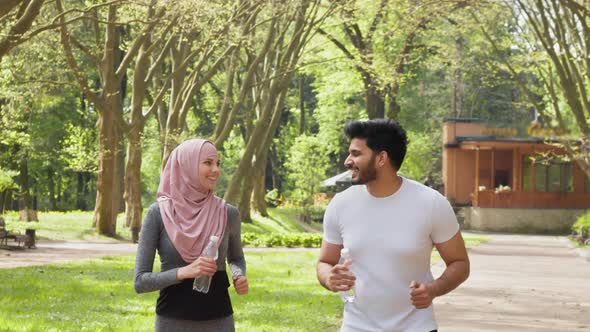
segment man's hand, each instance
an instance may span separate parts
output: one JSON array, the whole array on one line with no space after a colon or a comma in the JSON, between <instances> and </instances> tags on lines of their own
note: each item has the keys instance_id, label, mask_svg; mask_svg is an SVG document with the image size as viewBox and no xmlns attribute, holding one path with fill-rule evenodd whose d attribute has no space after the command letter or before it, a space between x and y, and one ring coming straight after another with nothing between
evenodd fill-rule
<instances>
[{"instance_id":1,"label":"man's hand","mask_svg":"<svg viewBox=\"0 0 590 332\"><path fill-rule=\"evenodd\" d=\"M356 278L349 269L352 262L351 260L347 260L342 264L338 264L333 266L330 270L326 283L326 287L330 290L335 292L338 291L345 291L349 290L354 286Z\"/></svg>"},{"instance_id":2,"label":"man's hand","mask_svg":"<svg viewBox=\"0 0 590 332\"><path fill-rule=\"evenodd\" d=\"M234 276L233 279L234 283L234 287L238 295L239 294L247 294L249 289L248 285L248 281L246 276Z\"/></svg>"},{"instance_id":3,"label":"man's hand","mask_svg":"<svg viewBox=\"0 0 590 332\"><path fill-rule=\"evenodd\" d=\"M180 280L192 278L205 275L209 276L213 276L217 270L217 266L215 262L212 258L202 256L190 264L186 266L179 268L177 272L177 279Z\"/></svg>"},{"instance_id":4,"label":"man's hand","mask_svg":"<svg viewBox=\"0 0 590 332\"><path fill-rule=\"evenodd\" d=\"M431 305L434 298L433 293L427 284L422 284L414 280L413 279L409 286L410 290L411 302L417 309L423 309L427 308Z\"/></svg>"}]
</instances>

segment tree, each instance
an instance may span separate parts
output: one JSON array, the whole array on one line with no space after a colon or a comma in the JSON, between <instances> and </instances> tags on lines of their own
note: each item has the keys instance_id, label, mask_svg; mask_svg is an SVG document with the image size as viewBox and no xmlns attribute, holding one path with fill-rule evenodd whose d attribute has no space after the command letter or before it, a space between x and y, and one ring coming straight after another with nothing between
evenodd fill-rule
<instances>
[{"instance_id":1,"label":"tree","mask_svg":"<svg viewBox=\"0 0 590 332\"><path fill-rule=\"evenodd\" d=\"M337 25L341 27L341 31L328 31L320 28L319 32L335 45L350 61L351 65L362 78L364 89L366 112L370 119L387 117L396 120L401 110L398 99L399 90L408 77L410 63L419 59L415 54L426 46L422 44L420 36L424 31L428 30L436 19L444 16L456 9L464 7L469 1L396 1L382 0L378 3L364 1L348 0L341 3Z\"/></svg>"},{"instance_id":2,"label":"tree","mask_svg":"<svg viewBox=\"0 0 590 332\"><path fill-rule=\"evenodd\" d=\"M148 9L156 5L156 1L152 1L148 6L138 5L124 1L114 1L97 6L85 18L90 25L81 27L91 31L90 47L77 38L75 33L71 33L66 23L66 12L62 0L57 0L56 4L59 12L61 42L69 66L83 92L99 113L98 125L99 159L97 194L95 212L97 227L100 234L115 236L116 218L119 207L118 195L123 189L117 190L117 172L123 172L120 166L122 155L121 141L122 137L124 80L127 76L127 70L144 42L159 23L165 11L163 7L159 7L153 17L147 17ZM121 44L124 31L121 27L126 24L119 21L121 12L136 13L139 17L134 21L141 22L130 42L127 50L123 53ZM97 92L91 86L92 79L88 76L89 71L83 69L77 59L73 45L91 63L98 68L100 85ZM104 24L104 33L100 28ZM80 35L87 37L88 33Z\"/></svg>"},{"instance_id":3,"label":"tree","mask_svg":"<svg viewBox=\"0 0 590 332\"><path fill-rule=\"evenodd\" d=\"M239 203L239 207L242 217L246 221L250 219L250 206L253 190L262 186L255 186L256 181L264 179L267 162L268 154L275 132L280 122L289 85L306 45L318 26L333 9L329 7L325 12L320 13L320 1L312 0L305 1L286 1L282 3L273 3L271 9L272 14L262 46L263 51L272 43L273 47L263 54L264 61L260 61L257 67L250 67L249 71L256 73L253 86L245 85L250 89L252 97L250 107L254 112L243 125L246 134L244 138L247 142L243 156L230 182L224 197L227 201L233 204ZM258 205L264 206L264 193L256 197L263 199Z\"/></svg>"},{"instance_id":4,"label":"tree","mask_svg":"<svg viewBox=\"0 0 590 332\"><path fill-rule=\"evenodd\" d=\"M529 102L538 110L548 123L579 138L579 142L564 140L563 146L568 154L590 178L590 160L589 156L590 134L590 99L588 95L590 84L587 73L590 72L590 12L587 1L565 0L508 0L503 2L504 8L519 23L520 31L513 41L526 56L521 64L505 59L505 64L528 98ZM541 84L544 91L535 91L535 86L526 81L526 75L531 69ZM487 32L484 25L483 31L495 50L499 50L498 42Z\"/></svg>"},{"instance_id":5,"label":"tree","mask_svg":"<svg viewBox=\"0 0 590 332\"><path fill-rule=\"evenodd\" d=\"M306 207L312 206L314 202L314 196L319 190L319 184L325 178L327 167L326 160L323 156L325 152L321 143L318 137L302 135L297 138L295 142L291 147L289 155L289 160L286 165L289 171L289 180L292 181L294 190L291 194L291 198L301 206Z\"/></svg>"},{"instance_id":6,"label":"tree","mask_svg":"<svg viewBox=\"0 0 590 332\"><path fill-rule=\"evenodd\" d=\"M141 221L142 212L141 199L141 173L142 155L141 144L144 127L149 116L157 113L163 149L161 163L163 169L171 152L178 144L186 125L186 116L192 105L193 98L204 84L208 82L219 69L226 55L238 47L230 40L225 40L222 36L227 34L230 27L238 17L252 15L251 6L239 6L233 8L225 3L196 3L192 1L185 3L179 2L165 13L171 23L163 27L158 39L153 31L149 32L150 36L144 40L139 50L133 71L131 113L125 126L128 139L127 162L125 176L126 225L131 227L133 241L137 242ZM184 5L189 5L209 9L203 13L187 11ZM153 18L156 12L152 8L147 16ZM188 13L194 14L198 17L184 17ZM225 51L218 52L222 46L226 47ZM169 103L163 102L167 96ZM209 67L206 65L215 59Z\"/></svg>"}]
</instances>

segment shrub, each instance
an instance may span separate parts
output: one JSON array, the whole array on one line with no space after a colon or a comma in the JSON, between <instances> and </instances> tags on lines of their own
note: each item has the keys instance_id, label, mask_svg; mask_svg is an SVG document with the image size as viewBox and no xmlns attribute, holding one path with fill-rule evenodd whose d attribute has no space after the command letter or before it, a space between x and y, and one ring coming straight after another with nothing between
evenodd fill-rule
<instances>
[{"instance_id":1,"label":"shrub","mask_svg":"<svg viewBox=\"0 0 590 332\"><path fill-rule=\"evenodd\" d=\"M281 194L278 191L278 189L274 188L265 195L265 202L271 207L278 207L281 203L283 199Z\"/></svg>"},{"instance_id":2,"label":"shrub","mask_svg":"<svg viewBox=\"0 0 590 332\"><path fill-rule=\"evenodd\" d=\"M572 229L575 239L582 243L584 243L590 236L590 211L589 211L578 218L576 222L573 224Z\"/></svg>"},{"instance_id":3,"label":"shrub","mask_svg":"<svg viewBox=\"0 0 590 332\"><path fill-rule=\"evenodd\" d=\"M297 247L318 248L321 246L322 238L322 234L302 233L270 234L259 234L247 232L242 234L242 246L265 247L284 247L293 248Z\"/></svg>"}]
</instances>

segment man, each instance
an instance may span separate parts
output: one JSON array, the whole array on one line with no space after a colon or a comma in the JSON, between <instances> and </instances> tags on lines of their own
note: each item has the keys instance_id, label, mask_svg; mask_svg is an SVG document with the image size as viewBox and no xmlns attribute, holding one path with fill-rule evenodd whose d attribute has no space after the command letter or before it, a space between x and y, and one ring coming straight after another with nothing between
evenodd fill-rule
<instances>
[{"instance_id":1,"label":"man","mask_svg":"<svg viewBox=\"0 0 590 332\"><path fill-rule=\"evenodd\" d=\"M436 191L417 182L397 176L406 153L407 141L405 132L396 122L384 119L364 121L355 121L348 124L344 130L351 141L345 166L352 171L353 186L335 196L328 206L324 218L324 235L317 268L318 281L327 289L333 291L345 291L355 287L356 295L354 302L345 304L342 332L357 331L394 331L423 332L436 331L437 327L432 306L433 299L450 292L466 280L469 274L469 260L454 212L446 199ZM446 264L446 269L438 279L434 280L430 268L430 256L434 245ZM349 249L351 259L342 264L338 264L342 247Z\"/></svg>"}]
</instances>

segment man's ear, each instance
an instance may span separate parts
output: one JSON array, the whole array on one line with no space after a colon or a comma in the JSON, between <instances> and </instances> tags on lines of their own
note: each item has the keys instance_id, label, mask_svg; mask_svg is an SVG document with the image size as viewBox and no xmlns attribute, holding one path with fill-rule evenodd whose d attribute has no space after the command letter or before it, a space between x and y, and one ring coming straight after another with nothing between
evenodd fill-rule
<instances>
[{"instance_id":1,"label":"man's ear","mask_svg":"<svg viewBox=\"0 0 590 332\"><path fill-rule=\"evenodd\" d=\"M383 150L384 151L380 151L378 157L378 165L381 167L385 166L388 161L388 156L387 152Z\"/></svg>"}]
</instances>

